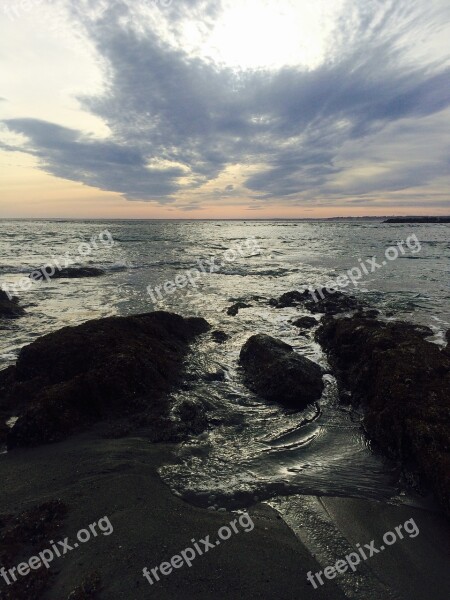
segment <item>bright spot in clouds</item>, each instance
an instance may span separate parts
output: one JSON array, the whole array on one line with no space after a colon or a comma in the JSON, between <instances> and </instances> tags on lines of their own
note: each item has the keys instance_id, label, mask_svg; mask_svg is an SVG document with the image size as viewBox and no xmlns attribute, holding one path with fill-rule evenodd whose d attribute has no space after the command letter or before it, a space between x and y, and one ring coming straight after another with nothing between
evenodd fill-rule
<instances>
[{"instance_id":1,"label":"bright spot in clouds","mask_svg":"<svg viewBox=\"0 0 450 600\"><path fill-rule=\"evenodd\" d=\"M249 209L253 216L350 214L358 207L366 214L421 210L448 213L450 86L450 5L448 0L29 0L0 0L0 179L0 213L13 216L34 206L34 215L79 215L76 200L93 204L89 215L106 215L105 198L121 215L164 216L244 216ZM51 195L53 207L45 208Z\"/></svg>"},{"instance_id":2,"label":"bright spot in clouds","mask_svg":"<svg viewBox=\"0 0 450 600\"><path fill-rule=\"evenodd\" d=\"M325 57L332 30L336 23L336 17L342 9L343 4L342 0L280 0L276 2L268 0L229 0L223 6L219 17L211 30L203 36L199 29L191 22L185 26L182 46L193 51L201 57L229 66L243 69L276 68L289 65L313 68L320 64Z\"/></svg>"}]
</instances>

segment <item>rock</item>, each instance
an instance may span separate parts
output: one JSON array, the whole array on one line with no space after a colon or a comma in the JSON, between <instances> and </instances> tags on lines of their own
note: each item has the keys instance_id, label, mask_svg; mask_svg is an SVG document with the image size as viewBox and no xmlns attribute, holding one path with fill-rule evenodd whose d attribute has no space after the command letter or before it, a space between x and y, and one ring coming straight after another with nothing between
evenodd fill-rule
<instances>
[{"instance_id":1,"label":"rock","mask_svg":"<svg viewBox=\"0 0 450 600\"><path fill-rule=\"evenodd\" d=\"M357 315L352 317L336 319L326 316L315 337L328 352L330 362L337 370L338 380L343 388L350 391L352 403L364 407L364 425L368 435L384 453L408 466L414 465L423 480L430 484L448 516L450 515L450 355L423 338L432 334L431 329L403 322L382 322Z\"/></svg>"},{"instance_id":2,"label":"rock","mask_svg":"<svg viewBox=\"0 0 450 600\"><path fill-rule=\"evenodd\" d=\"M240 309L248 308L252 306L252 305L244 303L245 302L238 302L233 305L227 309L227 314L231 316L236 316L238 313Z\"/></svg>"},{"instance_id":3,"label":"rock","mask_svg":"<svg viewBox=\"0 0 450 600\"><path fill-rule=\"evenodd\" d=\"M6 443L7 435L9 431L9 427L6 425L6 421L1 418L0 423L0 447L2 446Z\"/></svg>"},{"instance_id":4,"label":"rock","mask_svg":"<svg viewBox=\"0 0 450 600\"><path fill-rule=\"evenodd\" d=\"M331 291L325 288L312 289L306 290L302 292L295 290L284 294L278 299L270 299L269 304L277 308L282 308L298 306L303 306L313 313L338 314L338 313L351 311L363 308L357 299L350 295L341 292L337 290Z\"/></svg>"},{"instance_id":5,"label":"rock","mask_svg":"<svg viewBox=\"0 0 450 600\"><path fill-rule=\"evenodd\" d=\"M269 304L278 308L283 308L296 306L301 304L305 302L309 295L309 291L300 292L296 290L285 293L277 299L273 299L269 300Z\"/></svg>"},{"instance_id":6,"label":"rock","mask_svg":"<svg viewBox=\"0 0 450 600\"><path fill-rule=\"evenodd\" d=\"M220 330L216 330L211 333L211 336L216 343L221 344L225 342L229 339L229 335L225 333L226 332Z\"/></svg>"},{"instance_id":7,"label":"rock","mask_svg":"<svg viewBox=\"0 0 450 600\"><path fill-rule=\"evenodd\" d=\"M363 308L356 298L350 295L342 293L338 290L331 291L325 288L319 288L311 292L307 292L309 299L305 302L304 306L313 313L323 313L331 315L352 311Z\"/></svg>"},{"instance_id":8,"label":"rock","mask_svg":"<svg viewBox=\"0 0 450 600\"><path fill-rule=\"evenodd\" d=\"M204 405L198 401L190 399L185 399L175 408L174 413L181 423L181 429L186 431L187 434L192 435L198 435L204 432L208 426L208 422L207 411Z\"/></svg>"},{"instance_id":9,"label":"rock","mask_svg":"<svg viewBox=\"0 0 450 600\"><path fill-rule=\"evenodd\" d=\"M91 321L75 327L67 327L38 339L21 350L15 367L0 374L0 406L20 406L26 403L19 413L19 419L9 433L7 440L8 447L29 446L62 440L72 432L108 417L127 416L142 411L150 414L149 421L156 421L168 411L167 394L180 375L188 346L195 336L208 330L209 326L203 318L186 318L162 311L129 317L112 317ZM1 385L5 378L10 385Z\"/></svg>"},{"instance_id":10,"label":"rock","mask_svg":"<svg viewBox=\"0 0 450 600\"><path fill-rule=\"evenodd\" d=\"M13 384L15 380L15 366L10 366L0 372L0 411L3 410L10 412L11 407L6 401L7 392ZM17 402L14 402L14 405L17 405ZM23 399L26 400L26 395Z\"/></svg>"},{"instance_id":11,"label":"rock","mask_svg":"<svg viewBox=\"0 0 450 600\"><path fill-rule=\"evenodd\" d=\"M105 275L105 271L101 269L93 267L67 267L59 270L55 268L55 273L51 277L52 279L63 278L83 278L96 277L100 276ZM43 267L36 270L42 272Z\"/></svg>"},{"instance_id":12,"label":"rock","mask_svg":"<svg viewBox=\"0 0 450 600\"><path fill-rule=\"evenodd\" d=\"M10 298L9 297L6 292L0 289L0 318L4 318L9 319L17 318L25 314L25 312L23 308L18 305L18 299L14 297Z\"/></svg>"},{"instance_id":13,"label":"rock","mask_svg":"<svg viewBox=\"0 0 450 600\"><path fill-rule=\"evenodd\" d=\"M318 321L313 317L304 316L292 321L292 324L297 327L302 328L309 329L317 325Z\"/></svg>"},{"instance_id":14,"label":"rock","mask_svg":"<svg viewBox=\"0 0 450 600\"><path fill-rule=\"evenodd\" d=\"M257 334L248 339L240 352L240 362L244 370L246 384L253 391L270 402L278 402L287 406L301 409L320 398L324 387L322 379L323 370L320 366L295 352L290 345L264 334Z\"/></svg>"}]
</instances>

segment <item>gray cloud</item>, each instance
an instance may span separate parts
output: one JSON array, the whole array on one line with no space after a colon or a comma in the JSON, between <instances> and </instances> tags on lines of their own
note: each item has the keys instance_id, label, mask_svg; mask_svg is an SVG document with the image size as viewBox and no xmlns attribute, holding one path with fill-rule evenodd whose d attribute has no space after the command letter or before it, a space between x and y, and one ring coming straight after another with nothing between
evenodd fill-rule
<instances>
[{"instance_id":1,"label":"gray cloud","mask_svg":"<svg viewBox=\"0 0 450 600\"><path fill-rule=\"evenodd\" d=\"M55 175L119 193L129 200L152 200L171 203L182 191L195 189L218 176L227 167L238 164L255 165L255 172L246 179L243 192L260 203L277 200L298 202L300 197L329 196L330 200L351 195L362 196L432 184L448 172L448 164L439 155L431 159L422 144L431 137L420 122L450 107L450 69L439 56L419 62L409 57L406 41L414 44L417 31L430 33L437 29L447 6L436 1L431 9L426 2L400 0L395 3L386 2L382 15L377 2L352 2L360 9L342 16L332 55L319 67L311 71L288 67L273 71L235 71L196 59L164 43L154 31L139 32L133 25L135 10L124 1L109 2L99 18L89 17L87 0L72 8L77 19L82 20L91 40L107 66L108 90L102 97L82 97L83 107L107 122L112 134L107 140L94 139L74 130L31 119L6 120L9 130L23 134L30 140L26 150L39 158L44 170ZM354 160L372 162L396 141L384 134L393 125L408 122L409 132L401 151L402 161L395 156L381 158L389 164L382 174L369 175L341 184L338 178L352 168ZM220 12L220 3L197 0L176 0L167 10L173 31L187 18L203 19L207 28ZM228 185L223 192L224 198L237 188ZM349 145L359 149L352 160ZM186 211L198 205L184 203Z\"/></svg>"}]
</instances>

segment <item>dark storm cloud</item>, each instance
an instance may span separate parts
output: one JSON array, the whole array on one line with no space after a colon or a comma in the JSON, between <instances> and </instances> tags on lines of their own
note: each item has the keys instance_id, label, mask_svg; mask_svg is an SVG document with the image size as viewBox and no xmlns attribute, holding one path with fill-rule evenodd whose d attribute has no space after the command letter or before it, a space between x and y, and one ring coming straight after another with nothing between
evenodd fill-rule
<instances>
[{"instance_id":1,"label":"dark storm cloud","mask_svg":"<svg viewBox=\"0 0 450 600\"><path fill-rule=\"evenodd\" d=\"M342 150L347 143L360 144L363 157L364 147L360 140L374 139L391 124L407 119L421 120L450 107L450 69L439 62L406 60L401 43L419 27L431 33L446 6L435 2L435 11L420 10L422 2L387 3L383 18L373 16L376 3L361 4L359 19L341 17L340 30L346 44L336 41L335 54L321 66L310 71L286 66L278 71L248 71L240 73L189 57L184 51L165 45L154 31L148 30L144 35L132 26L134 15L123 1L110 2L100 18L88 20L82 11L89 3L81 3L75 11L84 22L90 37L107 66L108 92L102 97L81 98L84 107L107 123L112 133L107 140L88 138L76 131L33 119L15 119L6 122L10 130L24 134L30 140L28 150L40 159L44 169L54 175L123 194L128 199L170 201L182 190L195 188L219 175L226 167L237 164L254 165L253 174L244 182L250 197L267 200L279 198L296 200L302 193L334 196L359 195L425 185L446 174L447 165L437 158L432 164L424 151L422 163L416 154L413 166L407 166L411 143L402 148L402 161L394 160L387 174L366 176L362 181L336 185L335 178L352 166L343 159ZM217 15L221 3L192 0L176 1L167 9L174 29L186 18L202 18L207 26ZM415 143L422 145L425 133L418 127ZM404 8L411 16L404 22Z\"/></svg>"}]
</instances>

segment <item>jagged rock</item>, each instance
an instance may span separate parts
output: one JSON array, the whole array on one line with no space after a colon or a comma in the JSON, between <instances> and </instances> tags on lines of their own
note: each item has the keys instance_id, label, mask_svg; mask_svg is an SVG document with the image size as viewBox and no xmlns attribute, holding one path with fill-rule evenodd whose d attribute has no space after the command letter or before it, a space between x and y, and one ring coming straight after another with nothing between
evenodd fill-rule
<instances>
[{"instance_id":1,"label":"jagged rock","mask_svg":"<svg viewBox=\"0 0 450 600\"><path fill-rule=\"evenodd\" d=\"M110 416L131 415L139 411L149 411L156 421L167 409L167 394L181 373L183 360L190 342L195 336L208 330L209 326L203 318L186 318L162 311L129 317L113 317L91 321L75 327L67 327L38 339L21 350L15 367L0 374L0 406L22 406L18 420L7 436L8 447L29 446L63 439L73 431ZM5 378L10 385L1 385Z\"/></svg>"},{"instance_id":2,"label":"jagged rock","mask_svg":"<svg viewBox=\"0 0 450 600\"><path fill-rule=\"evenodd\" d=\"M368 434L387 455L400 460L408 466L415 465L424 480L428 481L450 517L450 354L423 338L432 334L431 329L403 322L382 322L359 315L348 318L336 319L327 316L315 336L328 353L330 362L337 370L338 379L343 388L350 391L352 404L363 405L365 414L364 425Z\"/></svg>"},{"instance_id":3,"label":"jagged rock","mask_svg":"<svg viewBox=\"0 0 450 600\"><path fill-rule=\"evenodd\" d=\"M269 300L269 304L278 308L283 308L296 306L301 304L305 302L309 295L309 291L301 292L294 290L283 294L277 299L273 299Z\"/></svg>"},{"instance_id":4,"label":"jagged rock","mask_svg":"<svg viewBox=\"0 0 450 600\"><path fill-rule=\"evenodd\" d=\"M264 334L257 334L248 339L240 352L240 362L244 370L246 383L249 388L267 400L280 403L290 407L303 408L320 398L324 387L322 377L323 371L321 367L307 358L295 352L290 345Z\"/></svg>"},{"instance_id":5,"label":"jagged rock","mask_svg":"<svg viewBox=\"0 0 450 600\"><path fill-rule=\"evenodd\" d=\"M292 321L292 324L297 327L302 328L309 329L317 325L318 321L313 317L304 316Z\"/></svg>"},{"instance_id":6,"label":"jagged rock","mask_svg":"<svg viewBox=\"0 0 450 600\"><path fill-rule=\"evenodd\" d=\"M229 335L225 333L226 332L220 330L216 330L211 333L211 336L216 343L221 344L225 342L229 339Z\"/></svg>"},{"instance_id":7,"label":"jagged rock","mask_svg":"<svg viewBox=\"0 0 450 600\"><path fill-rule=\"evenodd\" d=\"M244 302L238 302L233 305L227 309L227 314L231 316L236 316L238 313L240 309L248 308L252 306L251 305Z\"/></svg>"},{"instance_id":8,"label":"jagged rock","mask_svg":"<svg viewBox=\"0 0 450 600\"><path fill-rule=\"evenodd\" d=\"M303 306L313 313L338 314L338 313L351 311L363 308L358 300L349 294L345 294L337 290L331 290L324 288L318 288L316 289L306 290L302 292L295 290L284 294L277 299L270 299L269 304L277 308L282 308L299 306Z\"/></svg>"},{"instance_id":9,"label":"jagged rock","mask_svg":"<svg viewBox=\"0 0 450 600\"><path fill-rule=\"evenodd\" d=\"M325 288L319 288L307 293L309 297L304 306L313 313L324 313L330 315L357 310L362 308L360 302L354 297L348 294L343 293L338 290L331 291Z\"/></svg>"},{"instance_id":10,"label":"jagged rock","mask_svg":"<svg viewBox=\"0 0 450 600\"><path fill-rule=\"evenodd\" d=\"M19 306L18 299L14 297L13 298L9 298L5 291L0 289L0 318L5 318L9 319L13 318L17 318L25 314L25 312L23 308Z\"/></svg>"}]
</instances>

